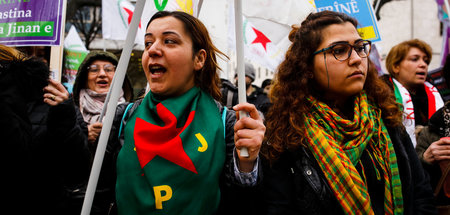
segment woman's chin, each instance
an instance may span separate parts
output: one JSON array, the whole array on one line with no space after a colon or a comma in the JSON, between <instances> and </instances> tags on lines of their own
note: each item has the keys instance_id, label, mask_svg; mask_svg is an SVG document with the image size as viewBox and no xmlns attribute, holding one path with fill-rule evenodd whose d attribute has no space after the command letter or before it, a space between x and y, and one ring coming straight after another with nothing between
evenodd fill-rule
<instances>
[{"instance_id":1,"label":"woman's chin","mask_svg":"<svg viewBox=\"0 0 450 215\"><path fill-rule=\"evenodd\" d=\"M101 94L104 93L108 93L109 89L107 88L101 88L93 90L97 93Z\"/></svg>"}]
</instances>

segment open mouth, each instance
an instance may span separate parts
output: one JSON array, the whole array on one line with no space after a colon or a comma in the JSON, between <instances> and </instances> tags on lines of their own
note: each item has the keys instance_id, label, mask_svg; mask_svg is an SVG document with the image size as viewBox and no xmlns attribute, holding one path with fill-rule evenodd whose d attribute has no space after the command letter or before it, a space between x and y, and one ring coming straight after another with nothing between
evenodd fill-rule
<instances>
[{"instance_id":1,"label":"open mouth","mask_svg":"<svg viewBox=\"0 0 450 215\"><path fill-rule=\"evenodd\" d=\"M149 70L152 74L161 74L167 71L166 70L164 67L160 66L151 66L150 65Z\"/></svg>"},{"instance_id":2,"label":"open mouth","mask_svg":"<svg viewBox=\"0 0 450 215\"><path fill-rule=\"evenodd\" d=\"M100 80L96 82L97 86L101 88L108 88L109 84L108 86L109 82L105 80Z\"/></svg>"},{"instance_id":3,"label":"open mouth","mask_svg":"<svg viewBox=\"0 0 450 215\"><path fill-rule=\"evenodd\" d=\"M416 75L422 76L426 76L426 72L416 72Z\"/></svg>"},{"instance_id":4,"label":"open mouth","mask_svg":"<svg viewBox=\"0 0 450 215\"><path fill-rule=\"evenodd\" d=\"M108 83L108 81L102 80L98 81L97 80L97 84L102 85L107 85Z\"/></svg>"}]
</instances>

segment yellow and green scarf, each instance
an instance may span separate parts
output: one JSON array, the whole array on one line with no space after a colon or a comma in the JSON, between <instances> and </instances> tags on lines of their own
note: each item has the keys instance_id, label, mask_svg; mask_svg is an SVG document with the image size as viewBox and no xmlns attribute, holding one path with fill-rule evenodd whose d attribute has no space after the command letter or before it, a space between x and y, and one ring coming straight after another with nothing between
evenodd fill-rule
<instances>
[{"instance_id":1,"label":"yellow and green scarf","mask_svg":"<svg viewBox=\"0 0 450 215\"><path fill-rule=\"evenodd\" d=\"M385 197L384 206L385 214L403 214L403 201L401 184L396 155L388 133L381 118L381 110L370 103L364 91L355 97L354 106L354 116L352 120L348 120L341 117L332 110L329 106L324 103L319 101L312 97L307 98L311 105L311 111L305 114L305 119L307 146L313 154L325 176L335 196L346 214L352 214L356 212L364 214L374 214L371 206L371 202L365 178L364 167L362 169L362 174L361 176L355 167L358 163L362 166L360 159L363 153L366 148L374 165L377 164L381 167L382 172L377 174L379 177L384 179L385 189L384 188Z\"/></svg>"}]
</instances>

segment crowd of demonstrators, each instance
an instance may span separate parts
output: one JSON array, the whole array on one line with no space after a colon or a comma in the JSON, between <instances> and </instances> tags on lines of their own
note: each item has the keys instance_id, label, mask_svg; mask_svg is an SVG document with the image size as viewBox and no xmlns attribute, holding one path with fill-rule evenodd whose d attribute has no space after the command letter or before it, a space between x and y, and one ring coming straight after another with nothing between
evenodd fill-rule
<instances>
[{"instance_id":1,"label":"crowd of demonstrators","mask_svg":"<svg viewBox=\"0 0 450 215\"><path fill-rule=\"evenodd\" d=\"M100 119L103 109L105 101L113 79L118 61L117 57L113 53L102 51L92 51L86 57L79 67L73 89L73 99L75 107L77 111L77 119L79 124L88 140L91 153L94 157L98 141L99 135L103 125ZM118 104L106 150L91 212L91 214L107 214L111 209L115 201L115 180L116 164L115 162L116 156L121 147L118 143L117 138L117 132L120 126L121 116L127 105L133 98L133 91L129 79L125 76L121 94L119 99ZM70 196L72 200L74 213L80 213L87 185L87 177L85 182L74 189Z\"/></svg>"},{"instance_id":2,"label":"crowd of demonstrators","mask_svg":"<svg viewBox=\"0 0 450 215\"><path fill-rule=\"evenodd\" d=\"M345 14L329 11L322 11L308 16L299 27L294 27L289 36L292 43L276 74L273 88L270 94L272 105L266 117L267 130L266 135L267 144L262 145L269 160L263 164L264 200L261 205L268 214L425 214L432 214L436 211L433 205L431 188L408 136L402 129L401 114L389 89L378 77L377 70L370 66L368 56L371 46L370 41L362 40L356 29L357 21Z\"/></svg>"},{"instance_id":3,"label":"crowd of demonstrators","mask_svg":"<svg viewBox=\"0 0 450 215\"><path fill-rule=\"evenodd\" d=\"M300 25L294 26L288 37L292 43L277 71L274 80L264 80L260 88L254 85L255 69L250 63L245 64L247 103L238 104L238 88L227 80L220 80L217 55L225 55L215 47L206 28L200 20L186 13L161 11L152 16L146 27L142 65L148 84L147 90L134 103L131 84L126 76L113 122L95 195L91 214L388 214L436 214L436 205L449 205L449 180L439 183L450 162L450 129L450 101L444 105L436 89L425 81L431 56L431 48L424 42L416 39L403 42L392 48L385 62L390 75L380 78L369 57L372 42L362 39L357 30L358 21L343 13L324 11L310 14ZM102 126L100 118L118 61L114 54L102 51L90 52L79 68L71 97L60 82L49 80L48 66L40 60L27 57L15 49L0 45L0 123L4 145L3 168L6 175L6 207L18 214L80 214L89 174ZM417 148L414 133L416 125L424 125L424 129L417 131ZM239 111L249 112L249 117L239 119ZM242 147L248 148L249 157L241 155Z\"/></svg>"},{"instance_id":4,"label":"crowd of demonstrators","mask_svg":"<svg viewBox=\"0 0 450 215\"><path fill-rule=\"evenodd\" d=\"M390 50L386 59L386 65L389 75L383 77L386 83L390 86L394 93L397 102L402 105L403 111L405 115L403 118L403 123L412 140L414 147L416 144L416 138L415 134L417 125L419 127L427 125L429 119L437 110L443 106L443 101L437 89L433 85L426 81L428 70L428 66L432 57L431 47L423 41L416 39L401 42Z\"/></svg>"},{"instance_id":5,"label":"crowd of demonstrators","mask_svg":"<svg viewBox=\"0 0 450 215\"><path fill-rule=\"evenodd\" d=\"M67 91L59 82L49 79L49 69L45 62L34 58L30 58L13 48L0 45L0 122L2 142L2 165L4 188L2 192L5 197L2 202L2 209L13 214L69 214L66 190L71 188L82 182L89 175L90 155L87 145L87 139L83 134L81 128L77 125L75 109Z\"/></svg>"},{"instance_id":6,"label":"crowd of demonstrators","mask_svg":"<svg viewBox=\"0 0 450 215\"><path fill-rule=\"evenodd\" d=\"M268 97L268 92L263 88L267 87L270 88L271 80L267 79L263 82L261 88L253 84L255 77L255 70L253 65L249 63L245 63L245 80L246 86L245 86L247 102L254 105L261 113L265 114L270 104ZM227 79L221 79L221 87L220 85L221 93L221 101L227 108L231 108L239 103L238 98L238 91L237 74L235 74L235 86Z\"/></svg>"},{"instance_id":7,"label":"crowd of demonstrators","mask_svg":"<svg viewBox=\"0 0 450 215\"><path fill-rule=\"evenodd\" d=\"M238 94L238 74L236 73L234 77L234 84L227 79L221 79L221 83L220 87L221 93L221 98L222 104L226 106L227 108L231 108L239 103ZM249 63L245 63L245 81L246 87L245 85L246 94L245 92L246 98L248 103L254 104L257 98L257 95L260 91L258 87L252 84L255 79L255 70L253 65Z\"/></svg>"},{"instance_id":8,"label":"crowd of demonstrators","mask_svg":"<svg viewBox=\"0 0 450 215\"><path fill-rule=\"evenodd\" d=\"M216 213L233 214L241 209L243 213L252 208L246 207L251 188L258 182L258 154L264 135L265 127L254 105L248 104L239 104L229 111L220 104L220 94L218 68L215 54L223 54L213 45L206 28L197 18L185 13L160 11L153 15L146 28L145 38L145 49L142 56L142 64L150 89L144 99L136 101L126 114L124 120L124 128L120 139L124 142L117 159L117 171L116 200L119 214L211 214ZM236 120L235 111L244 111L250 113L248 117ZM249 153L248 157L242 156L239 150L245 146Z\"/></svg>"},{"instance_id":9,"label":"crowd of demonstrators","mask_svg":"<svg viewBox=\"0 0 450 215\"><path fill-rule=\"evenodd\" d=\"M446 214L450 213L450 175L448 175L448 170L450 163L450 138L450 101L447 101L442 108L441 108L434 113L429 120L428 125L426 126L417 133L417 140L416 151L418 156L421 161L424 168L429 175L431 184L436 198L436 203L439 209L442 210L442 214ZM448 70L450 66L450 61L446 61L444 68L444 77L446 86L450 86L450 80ZM450 59L448 56L446 60Z\"/></svg>"}]
</instances>

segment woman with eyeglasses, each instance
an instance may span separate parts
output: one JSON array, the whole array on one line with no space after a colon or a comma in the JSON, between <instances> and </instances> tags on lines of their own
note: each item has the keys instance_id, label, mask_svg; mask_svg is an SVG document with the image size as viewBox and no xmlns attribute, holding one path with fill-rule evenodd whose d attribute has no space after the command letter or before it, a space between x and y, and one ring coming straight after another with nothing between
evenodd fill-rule
<instances>
[{"instance_id":1,"label":"woman with eyeglasses","mask_svg":"<svg viewBox=\"0 0 450 215\"><path fill-rule=\"evenodd\" d=\"M437 88L430 83L426 81L428 73L428 66L431 61L432 55L431 47L423 41L417 39L413 39L401 43L391 48L386 59L386 65L389 75L383 76L384 79L395 93L395 97L398 103L402 105L402 109L405 114L403 121L415 147L416 145L416 136L415 134L417 126L421 127L427 125L429 120L434 113L444 105L443 99L439 93Z\"/></svg>"},{"instance_id":2,"label":"woman with eyeglasses","mask_svg":"<svg viewBox=\"0 0 450 215\"><path fill-rule=\"evenodd\" d=\"M273 104L266 117L267 130L262 151L267 159L264 166L263 207L267 214L434 214L431 189L409 139L401 123L401 114L387 86L378 78L377 73L368 58L372 42L362 39L357 30L357 21L345 14L331 11L324 11L311 14L302 22L300 27L293 27L289 37L292 43L278 69L270 95Z\"/></svg>"},{"instance_id":3,"label":"woman with eyeglasses","mask_svg":"<svg viewBox=\"0 0 450 215\"><path fill-rule=\"evenodd\" d=\"M74 83L73 92L73 98L78 114L78 121L88 138L88 144L91 150L92 158L94 157L99 136L102 128L102 124L100 118L106 97L113 79L118 61L117 57L113 53L101 51L92 51L86 57L80 66ZM116 112L103 163L92 209L92 214L107 214L114 200L115 172L115 156L121 148L118 145L117 136L115 131L119 129L121 117L128 103L133 98L133 93L130 81L126 77L122 88L123 90ZM80 214L85 189L87 185L87 178L86 183L72 189L72 197L74 201L74 214Z\"/></svg>"}]
</instances>

